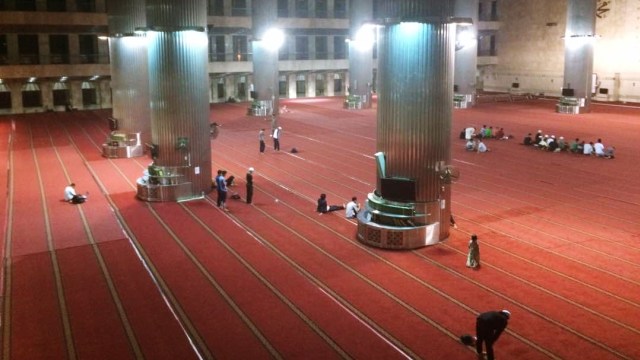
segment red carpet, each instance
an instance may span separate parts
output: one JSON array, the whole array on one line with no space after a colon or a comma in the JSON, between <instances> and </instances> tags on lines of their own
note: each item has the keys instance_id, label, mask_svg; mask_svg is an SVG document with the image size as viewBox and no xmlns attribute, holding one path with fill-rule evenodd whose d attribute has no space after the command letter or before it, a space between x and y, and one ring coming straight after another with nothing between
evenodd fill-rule
<instances>
[{"instance_id":1,"label":"red carpet","mask_svg":"<svg viewBox=\"0 0 640 360\"><path fill-rule=\"evenodd\" d=\"M230 214L215 208L215 194L189 203L148 204L135 199L135 182L151 160L101 158L101 145L108 134L107 111L35 114L0 117L0 135L12 141L0 146L0 155L7 155L8 178L0 178L5 215L2 330L4 359L83 358L142 358L156 359L197 358L376 358L475 359L474 350L458 343L457 335L473 332L475 315L482 311L508 308L513 314L508 329L496 345L497 359L640 359L640 319L635 315L640 307L640 245L640 171L636 142L640 109L596 104L590 114L570 116L553 113L554 102L544 99L517 103L486 103L469 110L455 110L452 138L453 163L463 176L453 187L453 211L459 227L444 244L407 252L380 251L355 242L355 224L336 213L319 216L314 210L318 194L327 192L330 203L343 203L356 194L362 203L375 186L375 110L343 111L339 99L282 101L290 111L278 119L283 128L282 151L258 154L257 130L270 127L270 121L245 116L247 104L212 105L211 121L221 123L220 134L212 143L213 169L224 168L238 179L234 190L244 197L244 175L248 167L256 167L254 205L230 199ZM547 153L519 145L524 134L540 129L550 135L597 140L617 146L616 160L605 160L564 153ZM467 153L457 135L466 125L504 127L514 140L488 140L489 154ZM477 272L464 267L469 234L478 233L483 265ZM88 202L77 207L60 201L63 188L70 180L91 194Z\"/></svg>"}]
</instances>

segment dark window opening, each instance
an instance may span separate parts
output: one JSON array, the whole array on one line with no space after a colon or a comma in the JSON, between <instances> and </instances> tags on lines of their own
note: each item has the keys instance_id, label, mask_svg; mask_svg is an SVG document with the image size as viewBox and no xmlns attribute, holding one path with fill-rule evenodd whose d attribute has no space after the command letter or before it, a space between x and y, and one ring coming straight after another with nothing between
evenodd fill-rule
<instances>
[{"instance_id":1,"label":"dark window opening","mask_svg":"<svg viewBox=\"0 0 640 360\"><path fill-rule=\"evenodd\" d=\"M79 44L80 58L80 62L86 64L93 64L98 63L98 57L97 35L79 35Z\"/></svg>"},{"instance_id":2,"label":"dark window opening","mask_svg":"<svg viewBox=\"0 0 640 360\"><path fill-rule=\"evenodd\" d=\"M234 61L248 61L248 44L246 36L233 36L233 45Z\"/></svg>"},{"instance_id":3,"label":"dark window opening","mask_svg":"<svg viewBox=\"0 0 640 360\"><path fill-rule=\"evenodd\" d=\"M245 98L247 94L246 87L246 83L239 83L238 86L238 97L243 98Z\"/></svg>"},{"instance_id":4,"label":"dark window opening","mask_svg":"<svg viewBox=\"0 0 640 360\"><path fill-rule=\"evenodd\" d=\"M347 1L345 0L335 0L334 7L334 17L337 18L347 18Z\"/></svg>"},{"instance_id":5,"label":"dark window opening","mask_svg":"<svg viewBox=\"0 0 640 360\"><path fill-rule=\"evenodd\" d=\"M327 0L316 0L315 7L315 17L318 18L327 18L328 16L328 7Z\"/></svg>"},{"instance_id":6,"label":"dark window opening","mask_svg":"<svg viewBox=\"0 0 640 360\"><path fill-rule=\"evenodd\" d=\"M280 81L279 82L279 95L284 97L287 96L287 82L286 80L282 80Z\"/></svg>"},{"instance_id":7,"label":"dark window opening","mask_svg":"<svg viewBox=\"0 0 640 360\"><path fill-rule=\"evenodd\" d=\"M220 99L225 98L225 88L224 83L217 83L217 98Z\"/></svg>"},{"instance_id":8,"label":"dark window opening","mask_svg":"<svg viewBox=\"0 0 640 360\"><path fill-rule=\"evenodd\" d=\"M42 98L40 90L31 90L29 91L22 91L22 96L23 106L24 108L41 107L42 105Z\"/></svg>"},{"instance_id":9,"label":"dark window opening","mask_svg":"<svg viewBox=\"0 0 640 360\"><path fill-rule=\"evenodd\" d=\"M64 0L47 0L47 11L54 12L62 12L66 11L66 1Z\"/></svg>"},{"instance_id":10,"label":"dark window opening","mask_svg":"<svg viewBox=\"0 0 640 360\"><path fill-rule=\"evenodd\" d=\"M67 35L49 35L50 53L51 57L50 62L52 64L69 64L69 44Z\"/></svg>"},{"instance_id":11,"label":"dark window opening","mask_svg":"<svg viewBox=\"0 0 640 360\"><path fill-rule=\"evenodd\" d=\"M289 60L290 56L290 53L288 43L287 45L286 42L280 47L279 52L279 60Z\"/></svg>"},{"instance_id":12,"label":"dark window opening","mask_svg":"<svg viewBox=\"0 0 640 360\"><path fill-rule=\"evenodd\" d=\"M36 11L36 1L34 0L16 0L15 7L16 11Z\"/></svg>"},{"instance_id":13,"label":"dark window opening","mask_svg":"<svg viewBox=\"0 0 640 360\"><path fill-rule=\"evenodd\" d=\"M0 92L0 109L10 109L12 108L11 99L11 92Z\"/></svg>"},{"instance_id":14,"label":"dark window opening","mask_svg":"<svg viewBox=\"0 0 640 360\"><path fill-rule=\"evenodd\" d=\"M295 0L295 17L302 18L308 18L309 16L309 7L308 0Z\"/></svg>"},{"instance_id":15,"label":"dark window opening","mask_svg":"<svg viewBox=\"0 0 640 360\"><path fill-rule=\"evenodd\" d=\"M18 51L21 64L39 64L39 51L38 36L36 35L31 34L27 35L18 35Z\"/></svg>"},{"instance_id":16,"label":"dark window opening","mask_svg":"<svg viewBox=\"0 0 640 360\"><path fill-rule=\"evenodd\" d=\"M224 1L222 0L209 0L208 7L208 14L211 16L224 16Z\"/></svg>"},{"instance_id":17,"label":"dark window opening","mask_svg":"<svg viewBox=\"0 0 640 360\"><path fill-rule=\"evenodd\" d=\"M212 61L219 61L217 62L225 61L225 40L224 36L218 35L213 35L209 37L209 60Z\"/></svg>"},{"instance_id":18,"label":"dark window opening","mask_svg":"<svg viewBox=\"0 0 640 360\"><path fill-rule=\"evenodd\" d=\"M84 106L98 105L97 96L97 92L95 88L89 88L87 89L82 89L82 102Z\"/></svg>"},{"instance_id":19,"label":"dark window opening","mask_svg":"<svg viewBox=\"0 0 640 360\"><path fill-rule=\"evenodd\" d=\"M8 64L8 50L7 39L6 35L2 34L0 34L0 65L4 65Z\"/></svg>"},{"instance_id":20,"label":"dark window opening","mask_svg":"<svg viewBox=\"0 0 640 360\"><path fill-rule=\"evenodd\" d=\"M278 16L278 17L285 18L289 17L289 13L288 0L278 0L277 6Z\"/></svg>"},{"instance_id":21,"label":"dark window opening","mask_svg":"<svg viewBox=\"0 0 640 360\"><path fill-rule=\"evenodd\" d=\"M248 16L249 12L247 6L246 0L232 0L232 4L231 15L234 16Z\"/></svg>"},{"instance_id":22,"label":"dark window opening","mask_svg":"<svg viewBox=\"0 0 640 360\"><path fill-rule=\"evenodd\" d=\"M345 59L347 55L345 37L343 36L335 36L334 39L334 59Z\"/></svg>"},{"instance_id":23,"label":"dark window opening","mask_svg":"<svg viewBox=\"0 0 640 360\"><path fill-rule=\"evenodd\" d=\"M308 37L306 36L300 36L296 37L296 60L308 60L309 58L309 54Z\"/></svg>"},{"instance_id":24,"label":"dark window opening","mask_svg":"<svg viewBox=\"0 0 640 360\"><path fill-rule=\"evenodd\" d=\"M69 90L67 89L56 89L58 90L53 90L53 105L56 106L66 106L69 102Z\"/></svg>"},{"instance_id":25,"label":"dark window opening","mask_svg":"<svg viewBox=\"0 0 640 360\"><path fill-rule=\"evenodd\" d=\"M316 96L324 96L325 94L325 80L323 79L316 79Z\"/></svg>"},{"instance_id":26,"label":"dark window opening","mask_svg":"<svg viewBox=\"0 0 640 360\"><path fill-rule=\"evenodd\" d=\"M328 59L328 52L327 37L325 36L319 36L315 38L315 58L318 59L324 60Z\"/></svg>"},{"instance_id":27,"label":"dark window opening","mask_svg":"<svg viewBox=\"0 0 640 360\"><path fill-rule=\"evenodd\" d=\"M77 11L80 12L96 12L95 0L77 0Z\"/></svg>"},{"instance_id":28,"label":"dark window opening","mask_svg":"<svg viewBox=\"0 0 640 360\"><path fill-rule=\"evenodd\" d=\"M336 93L340 93L343 91L342 88L342 79L334 79L334 92Z\"/></svg>"},{"instance_id":29,"label":"dark window opening","mask_svg":"<svg viewBox=\"0 0 640 360\"><path fill-rule=\"evenodd\" d=\"M306 94L306 81L304 80L297 80L296 83L296 92L297 96L302 97L304 97Z\"/></svg>"}]
</instances>

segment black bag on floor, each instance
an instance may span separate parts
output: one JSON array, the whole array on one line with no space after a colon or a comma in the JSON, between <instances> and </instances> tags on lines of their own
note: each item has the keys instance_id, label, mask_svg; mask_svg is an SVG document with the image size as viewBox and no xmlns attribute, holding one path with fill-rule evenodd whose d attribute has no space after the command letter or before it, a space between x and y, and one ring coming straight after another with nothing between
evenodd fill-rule
<instances>
[{"instance_id":1,"label":"black bag on floor","mask_svg":"<svg viewBox=\"0 0 640 360\"><path fill-rule=\"evenodd\" d=\"M473 336L468 334L465 334L460 336L460 340L464 345L471 346L475 345L476 341L476 337Z\"/></svg>"}]
</instances>

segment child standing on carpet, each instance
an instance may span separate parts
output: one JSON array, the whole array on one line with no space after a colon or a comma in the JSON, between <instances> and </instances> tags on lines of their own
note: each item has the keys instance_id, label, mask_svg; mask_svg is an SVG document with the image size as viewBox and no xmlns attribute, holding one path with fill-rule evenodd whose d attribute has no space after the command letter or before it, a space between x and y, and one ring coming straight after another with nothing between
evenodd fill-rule
<instances>
[{"instance_id":1,"label":"child standing on carpet","mask_svg":"<svg viewBox=\"0 0 640 360\"><path fill-rule=\"evenodd\" d=\"M467 259L466 266L472 268L476 269L480 267L480 259L479 246L477 240L477 235L473 233L469 242L468 249L469 249Z\"/></svg>"}]
</instances>

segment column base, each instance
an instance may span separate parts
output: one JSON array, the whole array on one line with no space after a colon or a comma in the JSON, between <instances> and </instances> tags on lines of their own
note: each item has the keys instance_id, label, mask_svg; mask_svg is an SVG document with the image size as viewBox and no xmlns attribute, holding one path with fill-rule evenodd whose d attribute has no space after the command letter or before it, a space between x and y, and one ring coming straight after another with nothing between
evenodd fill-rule
<instances>
[{"instance_id":1,"label":"column base","mask_svg":"<svg viewBox=\"0 0 640 360\"><path fill-rule=\"evenodd\" d=\"M386 200L374 194L369 194L363 210L359 213L357 218L358 224L357 237L360 242L370 246L387 249L402 250L408 250L436 244L446 239L447 234L441 234L440 210L439 201L424 203L400 203ZM446 235L442 240L441 235Z\"/></svg>"}]
</instances>

